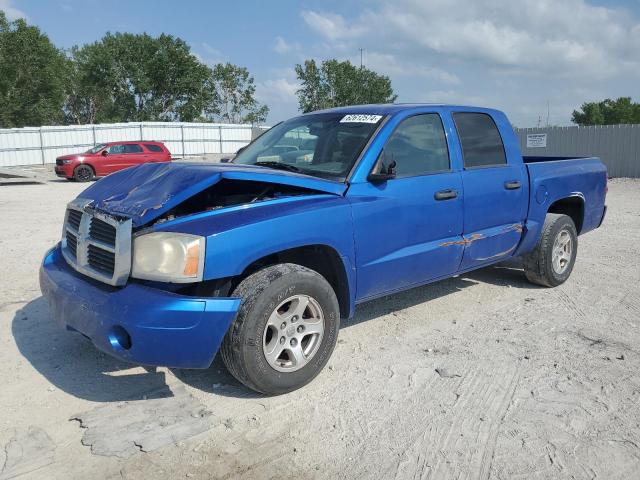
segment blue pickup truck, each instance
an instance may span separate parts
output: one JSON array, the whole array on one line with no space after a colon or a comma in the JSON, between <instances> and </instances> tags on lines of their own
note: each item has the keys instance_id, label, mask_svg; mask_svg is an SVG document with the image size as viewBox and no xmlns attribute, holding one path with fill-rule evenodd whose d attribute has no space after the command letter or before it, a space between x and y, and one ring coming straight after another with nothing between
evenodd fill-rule
<instances>
[{"instance_id":1,"label":"blue pickup truck","mask_svg":"<svg viewBox=\"0 0 640 480\"><path fill-rule=\"evenodd\" d=\"M303 386L321 371L335 347L341 320L353 316L356 304L516 257L524 258L524 274L533 283L549 287L560 285L570 276L576 257L579 236L600 226L606 213L607 171L598 158L543 158L522 156L512 127L503 112L491 109L449 105L397 104L345 107L306 114L278 124L241 151L230 164L146 164L115 173L91 185L66 207L61 241L45 255L40 272L40 286L56 322L89 338L97 348L118 358L139 364L185 368L208 368L219 350L231 374L250 388L266 394L280 394Z\"/></svg>"}]
</instances>

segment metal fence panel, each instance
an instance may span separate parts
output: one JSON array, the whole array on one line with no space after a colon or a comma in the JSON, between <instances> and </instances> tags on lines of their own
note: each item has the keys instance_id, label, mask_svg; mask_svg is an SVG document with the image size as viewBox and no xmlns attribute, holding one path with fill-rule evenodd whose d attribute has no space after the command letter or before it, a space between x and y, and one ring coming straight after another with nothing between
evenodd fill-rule
<instances>
[{"instance_id":1,"label":"metal fence panel","mask_svg":"<svg viewBox=\"0 0 640 480\"><path fill-rule=\"evenodd\" d=\"M83 152L99 143L118 141L163 141L173 156L198 155L210 153L232 154L252 140L252 125L238 125L203 123L169 122L139 122L137 123L121 123L111 124L33 127L14 129L0 129L0 166L30 165L48 163L54 163L56 157L65 154Z\"/></svg>"},{"instance_id":2,"label":"metal fence panel","mask_svg":"<svg viewBox=\"0 0 640 480\"><path fill-rule=\"evenodd\" d=\"M640 178L640 125L635 125L607 125L603 126L530 128L516 129L523 155L536 156L599 156L607 167L609 177L623 177ZM546 134L546 147L527 147L527 135Z\"/></svg>"}]
</instances>

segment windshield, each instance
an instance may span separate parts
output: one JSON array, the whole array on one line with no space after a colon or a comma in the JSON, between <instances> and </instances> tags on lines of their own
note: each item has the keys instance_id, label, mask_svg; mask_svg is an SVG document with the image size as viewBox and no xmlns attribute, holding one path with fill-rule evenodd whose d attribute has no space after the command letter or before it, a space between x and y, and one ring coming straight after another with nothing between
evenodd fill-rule
<instances>
[{"instance_id":1,"label":"windshield","mask_svg":"<svg viewBox=\"0 0 640 480\"><path fill-rule=\"evenodd\" d=\"M103 149L106 145L107 144L99 144L94 147L86 151L85 153L94 154L98 152Z\"/></svg>"},{"instance_id":2,"label":"windshield","mask_svg":"<svg viewBox=\"0 0 640 480\"><path fill-rule=\"evenodd\" d=\"M291 119L273 127L240 152L232 162L236 164L257 165L299 172L304 174L322 177L340 181L344 181L364 147L382 119L381 115L330 113L305 115Z\"/></svg>"}]
</instances>

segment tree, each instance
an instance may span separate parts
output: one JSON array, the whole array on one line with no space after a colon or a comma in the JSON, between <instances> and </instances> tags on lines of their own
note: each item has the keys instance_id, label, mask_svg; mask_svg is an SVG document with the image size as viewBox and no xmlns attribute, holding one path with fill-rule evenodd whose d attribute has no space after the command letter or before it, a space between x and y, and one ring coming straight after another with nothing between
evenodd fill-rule
<instances>
[{"instance_id":1,"label":"tree","mask_svg":"<svg viewBox=\"0 0 640 480\"><path fill-rule=\"evenodd\" d=\"M304 65L296 64L295 69L298 79L301 83L301 87L297 92L300 110L304 113L315 110L348 105L378 103L393 103L397 97L394 93L389 77L382 75L363 67L358 68L348 61L340 62L332 58L331 60L323 61L319 69L315 60L305 60Z\"/></svg>"},{"instance_id":2,"label":"tree","mask_svg":"<svg viewBox=\"0 0 640 480\"><path fill-rule=\"evenodd\" d=\"M192 121L204 118L210 120L214 118L229 122L264 122L269 110L267 106L259 104L255 98L255 84L247 69L229 64L216 66L212 69L198 60L183 40L164 33L155 38L147 34L107 33L100 41L72 48L66 55L55 47L37 27L29 26L21 19L10 23L0 10L0 126L11 127L30 125L55 124L63 122L81 124L107 122L146 121Z\"/></svg>"},{"instance_id":3,"label":"tree","mask_svg":"<svg viewBox=\"0 0 640 480\"><path fill-rule=\"evenodd\" d=\"M47 36L36 27L30 26L22 19L9 22L3 11L0 11L0 127L38 126L45 124L57 124L64 120L62 107L65 99L65 86L70 64L65 55L52 44Z\"/></svg>"},{"instance_id":4,"label":"tree","mask_svg":"<svg viewBox=\"0 0 640 480\"><path fill-rule=\"evenodd\" d=\"M155 39L147 34L108 33L103 39L95 43L72 49L74 64L70 92L66 106L68 121L78 123L125 121L191 121L199 117L214 95L210 82L211 70L190 53L190 48L183 40L164 33Z\"/></svg>"},{"instance_id":5,"label":"tree","mask_svg":"<svg viewBox=\"0 0 640 480\"><path fill-rule=\"evenodd\" d=\"M587 125L631 124L636 124L640 123L640 104L632 102L631 97L621 97L616 100L606 99L600 102L591 102L583 103L581 107L581 111L574 110L572 116L572 122L582 126Z\"/></svg>"},{"instance_id":6,"label":"tree","mask_svg":"<svg viewBox=\"0 0 640 480\"><path fill-rule=\"evenodd\" d=\"M231 123L264 123L270 109L265 105L261 105L255 98L255 87L254 80L246 68L228 63L224 64L218 64L212 69L211 82L214 90L214 94L207 108L206 114L209 118Z\"/></svg>"}]
</instances>

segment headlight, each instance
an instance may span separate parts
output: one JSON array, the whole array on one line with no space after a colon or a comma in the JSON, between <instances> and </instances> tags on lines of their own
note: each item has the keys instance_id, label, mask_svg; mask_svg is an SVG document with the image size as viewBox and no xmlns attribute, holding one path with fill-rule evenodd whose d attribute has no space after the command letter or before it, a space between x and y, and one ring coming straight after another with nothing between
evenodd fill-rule
<instances>
[{"instance_id":1,"label":"headlight","mask_svg":"<svg viewBox=\"0 0 640 480\"><path fill-rule=\"evenodd\" d=\"M72 160L68 159L64 159L62 160L63 164L71 164L72 162Z\"/></svg>"},{"instance_id":2,"label":"headlight","mask_svg":"<svg viewBox=\"0 0 640 480\"><path fill-rule=\"evenodd\" d=\"M205 238L200 236L168 232L157 232L142 235L134 239L132 269L132 276L139 279L153 280L158 281L180 283L196 282L202 280L203 275L205 248Z\"/></svg>"}]
</instances>

